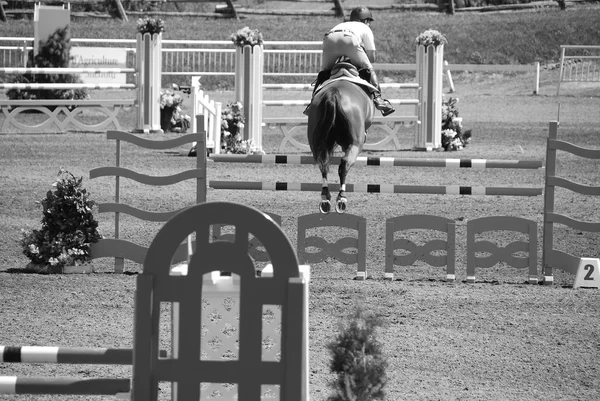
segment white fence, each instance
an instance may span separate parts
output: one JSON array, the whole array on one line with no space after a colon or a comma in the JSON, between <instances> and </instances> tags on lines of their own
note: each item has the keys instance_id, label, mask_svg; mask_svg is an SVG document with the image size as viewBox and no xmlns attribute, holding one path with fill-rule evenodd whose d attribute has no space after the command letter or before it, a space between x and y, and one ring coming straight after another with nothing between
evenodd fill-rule
<instances>
[{"instance_id":1,"label":"white fence","mask_svg":"<svg viewBox=\"0 0 600 401\"><path fill-rule=\"evenodd\" d=\"M560 70L557 89L557 97L560 93L561 82L600 82L600 46L570 45L561 45L561 53Z\"/></svg>"},{"instance_id":2,"label":"white fence","mask_svg":"<svg viewBox=\"0 0 600 401\"><path fill-rule=\"evenodd\" d=\"M199 40L163 40L162 76L235 76L235 49L233 43L228 40L217 41ZM280 76L305 77L309 83L316 77L321 65L321 41L264 41L264 77ZM33 38L0 37L0 67L26 67L27 51L33 47ZM539 93L539 62L529 65L452 64L444 65L452 92L454 88L449 71L512 72L534 72L533 93ZM71 42L73 46L90 46L94 47L107 46L124 48L134 54L135 50L135 39L88 39L72 38ZM399 64L395 63L374 63L374 68L379 71L394 72L416 72L416 63Z\"/></svg>"}]
</instances>

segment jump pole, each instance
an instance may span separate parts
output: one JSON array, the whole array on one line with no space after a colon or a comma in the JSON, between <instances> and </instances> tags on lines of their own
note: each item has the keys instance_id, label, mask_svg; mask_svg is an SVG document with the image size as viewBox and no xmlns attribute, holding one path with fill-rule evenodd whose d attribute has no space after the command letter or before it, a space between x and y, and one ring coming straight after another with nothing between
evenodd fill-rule
<instances>
[{"instance_id":1,"label":"jump pole","mask_svg":"<svg viewBox=\"0 0 600 401\"><path fill-rule=\"evenodd\" d=\"M346 184L346 192L367 193L410 194L466 195L483 196L495 195L502 196L538 196L542 195L543 188L499 187L465 186L452 185L450 186L427 186L407 185L385 184ZM321 183L276 182L220 181L216 180L214 181L209 181L209 187L215 189L244 190L285 191L320 192L322 187ZM339 191L339 184L328 184L331 191Z\"/></svg>"},{"instance_id":2,"label":"jump pole","mask_svg":"<svg viewBox=\"0 0 600 401\"><path fill-rule=\"evenodd\" d=\"M538 169L542 167L542 161L534 160L504 160L482 159L465 159L451 158L445 159L423 158L370 157L359 156L354 165L369 166L396 167L426 167L459 168L487 169L491 168L509 169ZM273 164L305 165L310 164L317 164L312 156L306 155L245 155L225 154L213 155L209 155L209 159L215 162L236 163ZM331 158L330 163L338 166L342 157L336 156Z\"/></svg>"}]
</instances>

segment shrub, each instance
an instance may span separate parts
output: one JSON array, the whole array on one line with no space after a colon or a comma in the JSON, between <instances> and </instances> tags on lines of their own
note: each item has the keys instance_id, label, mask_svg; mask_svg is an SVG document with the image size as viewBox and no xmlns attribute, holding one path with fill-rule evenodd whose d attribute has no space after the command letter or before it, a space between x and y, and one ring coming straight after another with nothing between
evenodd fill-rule
<instances>
[{"instance_id":1,"label":"shrub","mask_svg":"<svg viewBox=\"0 0 600 401\"><path fill-rule=\"evenodd\" d=\"M386 371L387 363L382 354L381 344L376 340L375 333L376 329L384 323L380 317L365 312L359 305L354 312L348 319L345 325L341 325L340 331L335 340L328 344L328 348L333 357L330 366L331 372L336 374L336 380L331 384L337 393L330 397L329 401L370 401L384 398L384 387L387 381Z\"/></svg>"},{"instance_id":2,"label":"shrub","mask_svg":"<svg viewBox=\"0 0 600 401\"><path fill-rule=\"evenodd\" d=\"M91 211L96 202L89 199L89 195L82 185L83 177L77 178L69 172L61 168L58 173L58 180L53 184L54 190L48 190L45 198L40 201L43 211L42 226L40 230L24 231L21 243L23 254L31 260L31 265L41 265L46 267L48 273L59 273L63 271L64 266L82 264L89 261L90 245L102 238L97 229L98 225Z\"/></svg>"},{"instance_id":3,"label":"shrub","mask_svg":"<svg viewBox=\"0 0 600 401\"><path fill-rule=\"evenodd\" d=\"M33 57L33 51L29 51L28 67L51 68L65 68L69 66L70 56L70 39L68 36L68 27L58 29L45 41L40 41L39 46L38 54ZM8 99L86 99L89 95L85 89L33 90L27 90L11 89L6 92ZM75 83L82 82L78 75L68 74L21 74L16 76L13 81L15 83Z\"/></svg>"}]
</instances>

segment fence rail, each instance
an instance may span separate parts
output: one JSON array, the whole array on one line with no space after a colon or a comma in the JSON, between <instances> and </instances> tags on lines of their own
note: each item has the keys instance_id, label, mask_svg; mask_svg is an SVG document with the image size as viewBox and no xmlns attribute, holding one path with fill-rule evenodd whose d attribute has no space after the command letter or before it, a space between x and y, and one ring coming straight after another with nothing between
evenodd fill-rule
<instances>
[{"instance_id":1,"label":"fence rail","mask_svg":"<svg viewBox=\"0 0 600 401\"><path fill-rule=\"evenodd\" d=\"M230 40L163 40L162 76L235 76L235 50ZM264 77L284 77L307 78L312 81L320 69L321 63L321 41L264 41ZM27 52L33 48L33 38L0 37L0 67L25 68L27 63ZM450 79L450 71L513 72L534 72L533 92L539 93L539 62L531 65L504 65L448 64L443 67ZM135 52L135 39L92 39L74 38L70 40L74 47L95 47L108 46L118 49L124 49L132 54ZM390 73L415 72L416 63L374 63L374 69Z\"/></svg>"},{"instance_id":2,"label":"fence rail","mask_svg":"<svg viewBox=\"0 0 600 401\"><path fill-rule=\"evenodd\" d=\"M600 46L586 45L561 45L561 53L560 70L556 95L559 96L562 82L600 82Z\"/></svg>"}]
</instances>

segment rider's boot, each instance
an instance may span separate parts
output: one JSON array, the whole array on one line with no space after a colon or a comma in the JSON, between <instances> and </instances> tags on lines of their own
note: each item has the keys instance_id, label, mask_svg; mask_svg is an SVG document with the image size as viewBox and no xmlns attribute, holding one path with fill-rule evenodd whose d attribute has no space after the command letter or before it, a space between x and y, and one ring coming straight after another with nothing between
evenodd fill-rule
<instances>
[{"instance_id":1,"label":"rider's boot","mask_svg":"<svg viewBox=\"0 0 600 401\"><path fill-rule=\"evenodd\" d=\"M317 90L321 85L322 84L330 78L331 74L331 70L323 70L318 73L318 76L313 84L314 86L311 101L304 111L303 114L308 116L308 111L309 109L315 94Z\"/></svg>"},{"instance_id":2,"label":"rider's boot","mask_svg":"<svg viewBox=\"0 0 600 401\"><path fill-rule=\"evenodd\" d=\"M368 70L364 70L362 71L371 85L372 85L377 89L373 93L373 100L377 109L380 110L383 116L387 116L395 111L395 109L390 102L386 99L382 98L377 76L372 68Z\"/></svg>"}]
</instances>

